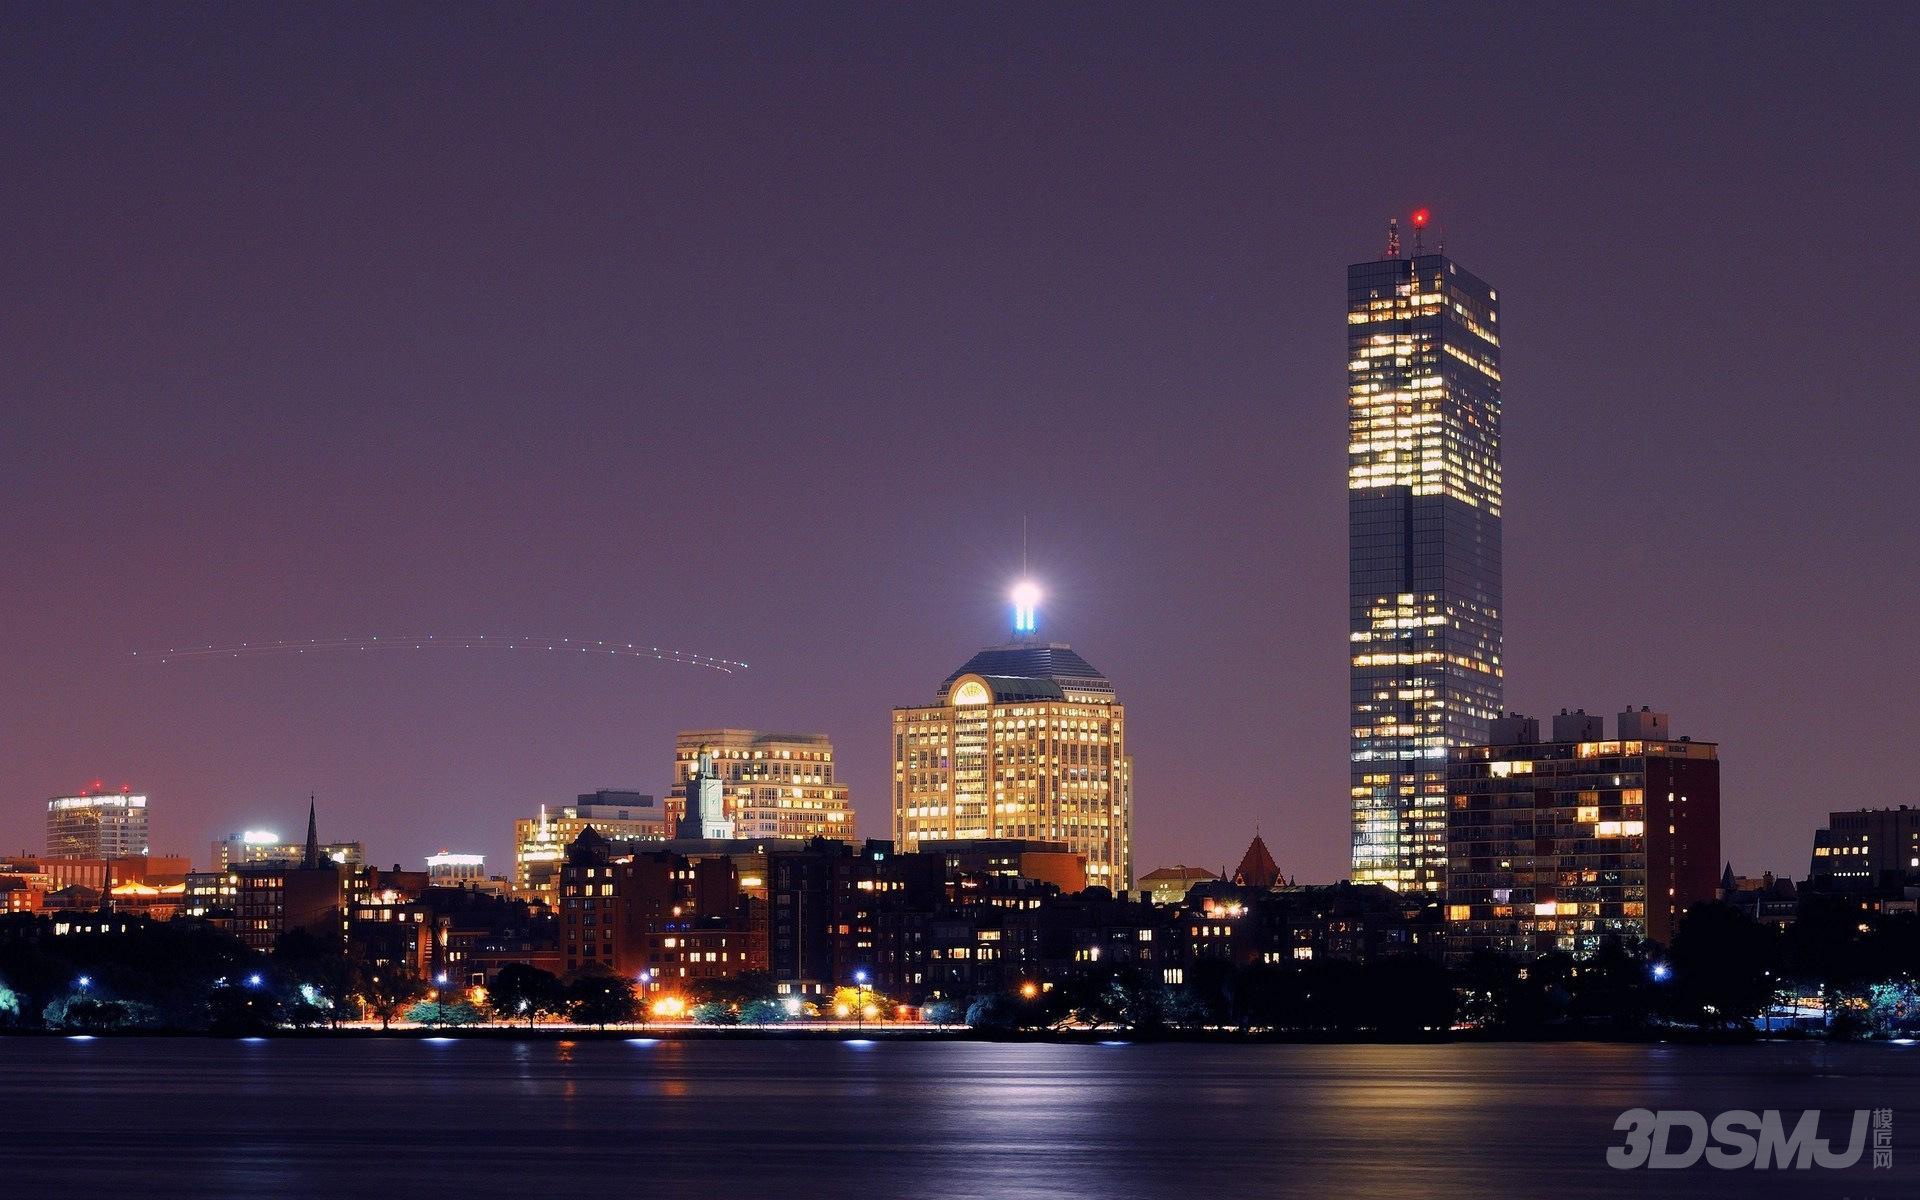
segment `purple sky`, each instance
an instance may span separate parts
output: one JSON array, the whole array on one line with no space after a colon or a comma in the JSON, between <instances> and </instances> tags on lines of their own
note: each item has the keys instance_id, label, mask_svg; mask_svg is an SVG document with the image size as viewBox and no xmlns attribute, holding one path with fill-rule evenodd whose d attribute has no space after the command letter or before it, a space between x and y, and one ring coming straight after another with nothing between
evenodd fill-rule
<instances>
[{"instance_id":1,"label":"purple sky","mask_svg":"<svg viewBox=\"0 0 1920 1200\"><path fill-rule=\"evenodd\" d=\"M205 857L211 836L250 825L296 830L314 790L325 836L363 838L381 863L476 848L505 870L512 818L599 786L664 788L674 729L719 723L831 734L866 835L887 833L888 708L927 701L946 672L1002 633L1023 512L1049 598L1044 627L1109 673L1130 708L1139 866L1235 861L1258 820L1285 871L1333 879L1347 860L1343 267L1378 253L1386 216L1429 204L1454 256L1501 291L1505 353L1508 703L1522 709L1667 707L1681 732L1723 743L1726 851L1739 869L1805 873L1811 830L1828 808L1913 802L1916 516L1904 490L1920 445L1915 10L1895 6L1585 9L1577 17L1349 8L931 6L771 17L755 8L611 10L9 5L0 10L0 282L8 299L0 333L0 850L38 848L46 796L99 776L152 794L156 848ZM130 651L190 642L414 632L522 632L658 642L752 662L744 676L638 662L454 653L136 665Z\"/></svg>"}]
</instances>

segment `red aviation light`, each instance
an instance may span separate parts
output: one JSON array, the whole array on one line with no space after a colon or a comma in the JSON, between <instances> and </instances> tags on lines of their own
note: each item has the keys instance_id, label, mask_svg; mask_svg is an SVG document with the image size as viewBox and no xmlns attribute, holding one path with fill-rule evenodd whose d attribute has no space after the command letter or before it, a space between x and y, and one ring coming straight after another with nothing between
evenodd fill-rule
<instances>
[{"instance_id":1,"label":"red aviation light","mask_svg":"<svg viewBox=\"0 0 1920 1200\"><path fill-rule=\"evenodd\" d=\"M1411 222L1415 228L1425 228L1430 222L1430 213L1427 208L1423 207L1415 210L1411 215Z\"/></svg>"}]
</instances>

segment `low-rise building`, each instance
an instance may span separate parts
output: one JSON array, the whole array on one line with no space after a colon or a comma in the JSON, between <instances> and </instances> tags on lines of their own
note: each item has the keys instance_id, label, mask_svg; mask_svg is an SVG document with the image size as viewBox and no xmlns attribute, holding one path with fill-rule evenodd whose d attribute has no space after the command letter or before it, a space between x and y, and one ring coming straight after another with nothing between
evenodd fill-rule
<instances>
[{"instance_id":1,"label":"low-rise building","mask_svg":"<svg viewBox=\"0 0 1920 1200\"><path fill-rule=\"evenodd\" d=\"M666 839L671 832L664 805L654 796L636 792L605 789L580 795L575 803L551 810L542 804L536 817L516 820L514 836L515 854L513 894L522 899L539 902L554 910L558 907L560 879L569 845L589 826L606 839L619 842Z\"/></svg>"},{"instance_id":2,"label":"low-rise building","mask_svg":"<svg viewBox=\"0 0 1920 1200\"><path fill-rule=\"evenodd\" d=\"M1920 808L1903 805L1896 808L1866 808L1831 812L1827 826L1815 831L1807 883L1810 891L1901 896L1907 888L1920 886Z\"/></svg>"},{"instance_id":3,"label":"low-rise building","mask_svg":"<svg viewBox=\"0 0 1920 1200\"><path fill-rule=\"evenodd\" d=\"M1149 872L1139 880L1139 889L1146 893L1151 903L1162 906L1182 903L1191 889L1196 885L1217 881L1222 877L1217 873L1206 869L1182 865L1159 868Z\"/></svg>"}]
</instances>

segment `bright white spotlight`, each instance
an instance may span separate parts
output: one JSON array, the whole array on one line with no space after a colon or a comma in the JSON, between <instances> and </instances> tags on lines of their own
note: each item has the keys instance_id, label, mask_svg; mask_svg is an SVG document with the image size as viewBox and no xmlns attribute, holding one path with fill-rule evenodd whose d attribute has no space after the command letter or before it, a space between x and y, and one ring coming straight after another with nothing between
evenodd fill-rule
<instances>
[{"instance_id":1,"label":"bright white spotlight","mask_svg":"<svg viewBox=\"0 0 1920 1200\"><path fill-rule=\"evenodd\" d=\"M1013 586L1010 596L1014 611L1014 633L1019 634L1031 634L1037 631L1037 608L1042 596L1041 588L1030 580L1021 580Z\"/></svg>"}]
</instances>

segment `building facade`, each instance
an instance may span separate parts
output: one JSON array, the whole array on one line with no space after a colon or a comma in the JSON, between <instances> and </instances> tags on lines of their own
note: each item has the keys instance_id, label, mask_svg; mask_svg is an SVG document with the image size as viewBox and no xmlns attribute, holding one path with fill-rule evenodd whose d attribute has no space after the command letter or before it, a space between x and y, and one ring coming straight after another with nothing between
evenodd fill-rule
<instances>
[{"instance_id":1,"label":"building facade","mask_svg":"<svg viewBox=\"0 0 1920 1200\"><path fill-rule=\"evenodd\" d=\"M1920 809L1903 805L1897 808L1867 809L1831 812L1828 826L1815 831L1807 885L1816 892L1878 893L1900 894L1905 888L1920 885Z\"/></svg>"},{"instance_id":2,"label":"building facade","mask_svg":"<svg viewBox=\"0 0 1920 1200\"><path fill-rule=\"evenodd\" d=\"M1401 255L1394 231L1385 258L1348 267L1348 496L1350 541L1351 879L1437 894L1445 882L1446 782L1450 747L1482 743L1503 702L1501 553L1500 370L1497 292L1440 253Z\"/></svg>"},{"instance_id":3,"label":"building facade","mask_svg":"<svg viewBox=\"0 0 1920 1200\"><path fill-rule=\"evenodd\" d=\"M747 891L735 862L725 854L694 859L666 848L650 849L647 843L612 843L594 831L585 831L569 845L562 869L558 913L563 960L568 971L597 970L644 981L649 995L694 981L725 978L768 970L765 902ZM764 880L756 880L764 897Z\"/></svg>"},{"instance_id":4,"label":"building facade","mask_svg":"<svg viewBox=\"0 0 1920 1200\"><path fill-rule=\"evenodd\" d=\"M542 804L536 817L515 820L514 836L515 856L513 894L523 899L540 902L556 910L566 849L588 826L614 841L662 840L671 835L665 807L655 796L628 791L603 790L580 795L576 803L550 811Z\"/></svg>"},{"instance_id":5,"label":"building facade","mask_svg":"<svg viewBox=\"0 0 1920 1200\"><path fill-rule=\"evenodd\" d=\"M209 870L218 871L249 864L294 863L301 861L305 851L304 844L288 841L276 832L265 830L247 830L229 835L212 843ZM337 843L323 843L320 848L323 857L339 865L358 866L364 863L364 845L358 841Z\"/></svg>"},{"instance_id":6,"label":"building facade","mask_svg":"<svg viewBox=\"0 0 1920 1200\"><path fill-rule=\"evenodd\" d=\"M149 852L148 797L124 792L116 793L86 793L49 799L46 826L45 851L48 856L111 859L146 856Z\"/></svg>"},{"instance_id":7,"label":"building facade","mask_svg":"<svg viewBox=\"0 0 1920 1200\"><path fill-rule=\"evenodd\" d=\"M1552 740L1542 741L1537 719L1507 717L1495 722L1493 743L1455 748L1450 758L1446 910L1452 949L1461 956L1479 949L1521 955L1560 950L1578 955L1590 953L1610 934L1628 942L1669 943L1689 904L1716 899L1720 890L1719 764L1716 744L1671 737L1665 714L1631 710L1620 715L1616 737L1606 740L1600 717L1566 712L1555 718Z\"/></svg>"},{"instance_id":8,"label":"building facade","mask_svg":"<svg viewBox=\"0 0 1920 1200\"><path fill-rule=\"evenodd\" d=\"M669 820L676 829L685 811L688 781L703 749L710 754L722 786L726 819L732 822L732 837L854 840L854 818L847 787L837 782L834 750L826 735L773 733L742 729L721 728L684 731L677 734L673 772L675 787L666 800Z\"/></svg>"},{"instance_id":9,"label":"building facade","mask_svg":"<svg viewBox=\"0 0 1920 1200\"><path fill-rule=\"evenodd\" d=\"M927 843L992 839L1033 839L1058 843L1085 859L1087 883L1117 892L1131 887L1132 762L1126 751L1124 710L1111 683L1069 646L1027 638L981 651L942 682L931 705L893 710L894 841L906 853Z\"/></svg>"}]
</instances>

